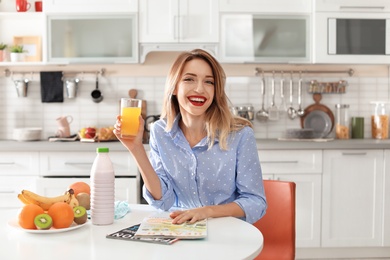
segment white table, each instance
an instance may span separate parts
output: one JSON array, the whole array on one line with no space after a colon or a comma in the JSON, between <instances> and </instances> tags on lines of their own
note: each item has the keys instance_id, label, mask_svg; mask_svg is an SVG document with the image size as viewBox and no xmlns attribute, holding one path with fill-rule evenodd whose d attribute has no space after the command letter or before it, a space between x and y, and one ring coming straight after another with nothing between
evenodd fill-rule
<instances>
[{"instance_id":1,"label":"white table","mask_svg":"<svg viewBox=\"0 0 390 260\"><path fill-rule=\"evenodd\" d=\"M209 219L208 224L208 238L200 240L181 240L171 245L162 245L143 242L108 239L104 235L138 223L145 217L156 213L152 207L145 205L130 205L131 211L123 218L115 221L112 225L102 226L92 225L90 221L84 226L77 229L61 233L44 234L28 233L8 225L9 220L17 219L17 209L0 209L0 259L5 260L23 259L38 260L68 260L72 259L93 260L107 259L111 260L122 259L165 259L170 260L181 259L230 259L234 260L243 259L252 259L260 253L263 245L263 235L253 225L233 217Z\"/></svg>"}]
</instances>

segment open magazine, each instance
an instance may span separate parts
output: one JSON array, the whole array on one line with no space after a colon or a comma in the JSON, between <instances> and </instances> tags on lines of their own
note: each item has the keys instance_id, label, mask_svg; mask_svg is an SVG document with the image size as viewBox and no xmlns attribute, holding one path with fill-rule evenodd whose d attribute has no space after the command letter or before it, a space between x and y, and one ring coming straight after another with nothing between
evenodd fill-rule
<instances>
[{"instance_id":1,"label":"open magazine","mask_svg":"<svg viewBox=\"0 0 390 260\"><path fill-rule=\"evenodd\" d=\"M148 242L153 243L164 244L169 245L179 240L176 238L163 238L143 237L135 237L136 232L139 228L140 224L137 224L110 234L106 234L106 238L114 239L118 239L132 241Z\"/></svg>"},{"instance_id":2,"label":"open magazine","mask_svg":"<svg viewBox=\"0 0 390 260\"><path fill-rule=\"evenodd\" d=\"M207 237L207 219L191 224L187 222L182 224L172 224L172 219L168 216L151 216L144 219L141 223L135 235L136 238L167 238L190 239L199 239Z\"/></svg>"}]
</instances>

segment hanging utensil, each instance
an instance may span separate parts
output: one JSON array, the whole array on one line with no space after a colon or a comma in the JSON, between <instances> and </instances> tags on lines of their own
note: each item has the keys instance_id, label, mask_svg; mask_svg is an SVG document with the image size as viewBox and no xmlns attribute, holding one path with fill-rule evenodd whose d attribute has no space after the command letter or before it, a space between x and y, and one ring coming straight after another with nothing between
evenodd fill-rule
<instances>
[{"instance_id":1,"label":"hanging utensil","mask_svg":"<svg viewBox=\"0 0 390 260\"><path fill-rule=\"evenodd\" d=\"M274 121L279 120L279 110L275 103L275 84L274 71L272 76L271 83L271 94L272 96L271 105L268 110L269 120L270 120Z\"/></svg>"},{"instance_id":2,"label":"hanging utensil","mask_svg":"<svg viewBox=\"0 0 390 260\"><path fill-rule=\"evenodd\" d=\"M293 104L293 79L292 74L291 72L290 83L289 81L290 85L290 96L289 100L290 102L290 106L287 111L288 115L290 119L295 119L297 116L297 111L294 109Z\"/></svg>"},{"instance_id":3,"label":"hanging utensil","mask_svg":"<svg viewBox=\"0 0 390 260\"><path fill-rule=\"evenodd\" d=\"M263 74L261 82L262 84L262 105L260 110L256 113L256 117L260 122L264 122L268 120L269 114L268 116L268 112L265 108L265 81L264 76Z\"/></svg>"},{"instance_id":4,"label":"hanging utensil","mask_svg":"<svg viewBox=\"0 0 390 260\"><path fill-rule=\"evenodd\" d=\"M300 118L301 117L303 116L305 111L304 110L302 107L302 80L303 80L300 72L300 75L298 83L298 107L297 114Z\"/></svg>"},{"instance_id":5,"label":"hanging utensil","mask_svg":"<svg viewBox=\"0 0 390 260\"><path fill-rule=\"evenodd\" d=\"M102 101L103 100L103 96L100 90L99 89L98 75L96 75L96 86L95 91L94 89L91 93L91 95L93 102L98 103Z\"/></svg>"},{"instance_id":6,"label":"hanging utensil","mask_svg":"<svg viewBox=\"0 0 390 260\"><path fill-rule=\"evenodd\" d=\"M286 105L284 91L285 91L284 88L284 78L283 71L281 72L280 87L280 92L281 102L279 108L280 111L285 111L287 110L287 106Z\"/></svg>"}]
</instances>

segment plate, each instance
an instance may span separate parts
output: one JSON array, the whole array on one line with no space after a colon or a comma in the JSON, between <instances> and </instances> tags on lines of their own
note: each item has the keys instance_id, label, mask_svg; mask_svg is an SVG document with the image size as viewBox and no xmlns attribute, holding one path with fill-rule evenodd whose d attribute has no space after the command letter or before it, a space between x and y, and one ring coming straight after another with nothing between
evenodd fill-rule
<instances>
[{"instance_id":1,"label":"plate","mask_svg":"<svg viewBox=\"0 0 390 260\"><path fill-rule=\"evenodd\" d=\"M332 128L332 121L329 115L323 111L319 110L317 110L310 112L305 118L303 124L305 129L313 129L314 131L314 138L321 138L325 137L331 132Z\"/></svg>"},{"instance_id":2,"label":"plate","mask_svg":"<svg viewBox=\"0 0 390 260\"><path fill-rule=\"evenodd\" d=\"M52 228L48 230L39 230L29 229L25 229L19 226L17 218L12 220L11 219L8 223L9 226L22 231L29 233L34 233L47 234L58 233L67 232L73 230L78 229L82 227L88 223L88 221L83 224L81 224L79 225L73 222L71 226L67 228L58 229Z\"/></svg>"}]
</instances>

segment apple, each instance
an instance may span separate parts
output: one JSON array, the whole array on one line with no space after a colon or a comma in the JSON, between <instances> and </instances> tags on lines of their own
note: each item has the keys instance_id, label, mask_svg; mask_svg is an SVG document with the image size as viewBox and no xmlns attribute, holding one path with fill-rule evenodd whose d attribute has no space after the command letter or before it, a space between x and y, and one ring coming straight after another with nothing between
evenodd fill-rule
<instances>
[{"instance_id":1,"label":"apple","mask_svg":"<svg viewBox=\"0 0 390 260\"><path fill-rule=\"evenodd\" d=\"M91 127L87 127L85 130L85 138L92 139L96 136L96 128Z\"/></svg>"}]
</instances>

